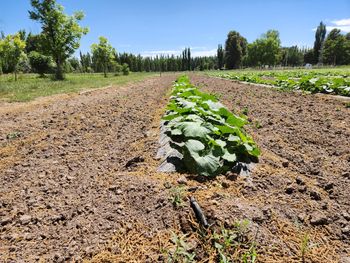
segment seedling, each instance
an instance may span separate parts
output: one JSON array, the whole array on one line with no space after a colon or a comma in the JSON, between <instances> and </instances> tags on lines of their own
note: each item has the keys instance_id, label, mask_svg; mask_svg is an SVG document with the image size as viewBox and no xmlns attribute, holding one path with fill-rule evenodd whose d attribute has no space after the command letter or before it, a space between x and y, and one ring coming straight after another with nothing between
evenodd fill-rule
<instances>
[{"instance_id":1,"label":"seedling","mask_svg":"<svg viewBox=\"0 0 350 263\"><path fill-rule=\"evenodd\" d=\"M7 134L6 138L9 140L11 140L17 138L21 136L21 133L17 131Z\"/></svg>"},{"instance_id":2,"label":"seedling","mask_svg":"<svg viewBox=\"0 0 350 263\"><path fill-rule=\"evenodd\" d=\"M170 263L183 263L181 262L187 263L194 262L195 254L194 252L190 253L190 247L185 240L187 236L188 235L184 235L180 236L173 232L172 233L172 238L171 240L175 246L173 250L168 253L168 258L167 262Z\"/></svg>"},{"instance_id":3,"label":"seedling","mask_svg":"<svg viewBox=\"0 0 350 263\"><path fill-rule=\"evenodd\" d=\"M183 202L185 191L184 187L179 186L171 189L171 196L170 200L174 207L177 208L181 207L185 204Z\"/></svg>"}]
</instances>

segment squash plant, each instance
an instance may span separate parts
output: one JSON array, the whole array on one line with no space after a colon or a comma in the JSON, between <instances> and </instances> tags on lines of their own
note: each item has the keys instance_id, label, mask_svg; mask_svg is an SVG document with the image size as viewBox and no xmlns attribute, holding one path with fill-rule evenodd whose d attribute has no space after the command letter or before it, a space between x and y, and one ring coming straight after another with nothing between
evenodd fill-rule
<instances>
[{"instance_id":1,"label":"squash plant","mask_svg":"<svg viewBox=\"0 0 350 263\"><path fill-rule=\"evenodd\" d=\"M166 127L166 135L170 137L170 146L179 151L183 156L183 161L185 166L189 172L205 176L213 176L228 171L238 162L246 162L257 161L260 152L257 146L251 137L246 134L242 127L248 122L245 117L235 115L222 105L215 96L201 92L199 89L191 84L187 76L182 76L174 83L172 92L165 116L163 117Z\"/></svg>"}]
</instances>

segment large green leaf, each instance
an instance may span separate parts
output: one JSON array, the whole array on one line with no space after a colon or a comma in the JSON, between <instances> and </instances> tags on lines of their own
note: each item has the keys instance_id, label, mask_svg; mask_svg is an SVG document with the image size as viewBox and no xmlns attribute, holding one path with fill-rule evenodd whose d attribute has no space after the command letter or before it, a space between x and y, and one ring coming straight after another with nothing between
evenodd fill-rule
<instances>
[{"instance_id":1,"label":"large green leaf","mask_svg":"<svg viewBox=\"0 0 350 263\"><path fill-rule=\"evenodd\" d=\"M203 138L203 140L206 136L206 135L210 134L211 130L201 125L201 123L190 121L188 122L181 122L173 126L177 129L181 130L183 135L188 138Z\"/></svg>"}]
</instances>

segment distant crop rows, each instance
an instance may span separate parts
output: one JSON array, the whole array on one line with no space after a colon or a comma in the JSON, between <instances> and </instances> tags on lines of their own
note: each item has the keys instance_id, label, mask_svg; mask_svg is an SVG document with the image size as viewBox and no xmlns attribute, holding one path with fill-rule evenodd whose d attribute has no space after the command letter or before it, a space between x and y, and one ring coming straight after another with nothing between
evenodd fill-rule
<instances>
[{"instance_id":1,"label":"distant crop rows","mask_svg":"<svg viewBox=\"0 0 350 263\"><path fill-rule=\"evenodd\" d=\"M288 90L300 90L315 93L322 93L346 96L350 96L350 71L315 71L299 70L297 71L241 71L226 73L214 73L213 75L223 78L253 83L263 84L276 86Z\"/></svg>"}]
</instances>

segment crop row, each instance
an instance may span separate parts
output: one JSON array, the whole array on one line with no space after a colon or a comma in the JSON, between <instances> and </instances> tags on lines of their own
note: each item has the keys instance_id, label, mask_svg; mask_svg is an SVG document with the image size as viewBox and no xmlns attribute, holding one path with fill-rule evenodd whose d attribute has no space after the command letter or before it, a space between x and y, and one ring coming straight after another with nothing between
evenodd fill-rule
<instances>
[{"instance_id":1,"label":"crop row","mask_svg":"<svg viewBox=\"0 0 350 263\"><path fill-rule=\"evenodd\" d=\"M340 95L345 96L350 96L350 78L347 74L343 73L343 75L336 74L335 72L295 71L287 72L289 71L278 71L274 72L248 72L226 73L220 73L215 75L224 78L253 83L263 84L276 86L288 90L298 90L307 91L313 93L323 93Z\"/></svg>"},{"instance_id":2,"label":"crop row","mask_svg":"<svg viewBox=\"0 0 350 263\"><path fill-rule=\"evenodd\" d=\"M236 165L241 162L248 163L252 161L256 161L260 153L259 149L251 137L246 134L243 127L247 122L245 116L238 116L234 114L221 104L215 96L199 91L199 89L191 84L187 76L184 76L177 79L173 86L172 94L164 118L166 130L165 134L171 138L170 146L180 152L183 156L183 163L189 172L205 176L213 176L227 171Z\"/></svg>"}]
</instances>

